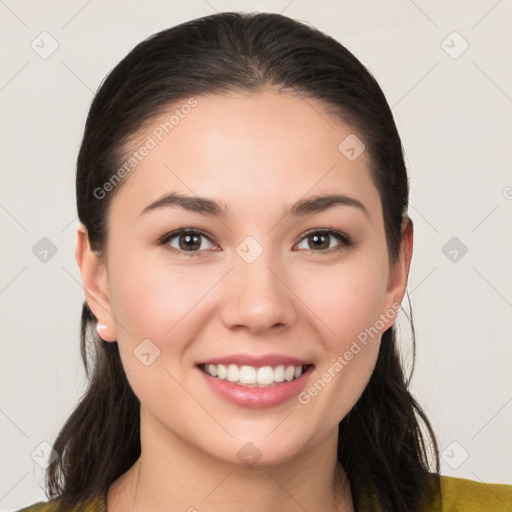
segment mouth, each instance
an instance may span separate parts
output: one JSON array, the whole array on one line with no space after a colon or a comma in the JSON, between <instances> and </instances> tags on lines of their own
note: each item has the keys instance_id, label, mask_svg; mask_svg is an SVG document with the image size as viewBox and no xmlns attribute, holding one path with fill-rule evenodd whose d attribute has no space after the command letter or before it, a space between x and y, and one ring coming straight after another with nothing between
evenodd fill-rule
<instances>
[{"instance_id":1,"label":"mouth","mask_svg":"<svg viewBox=\"0 0 512 512\"><path fill-rule=\"evenodd\" d=\"M276 386L280 384L297 380L313 366L312 364L301 365L283 364L260 366L259 367L247 365L227 364L199 364L198 367L203 373L217 380L222 380L241 387L264 388Z\"/></svg>"}]
</instances>

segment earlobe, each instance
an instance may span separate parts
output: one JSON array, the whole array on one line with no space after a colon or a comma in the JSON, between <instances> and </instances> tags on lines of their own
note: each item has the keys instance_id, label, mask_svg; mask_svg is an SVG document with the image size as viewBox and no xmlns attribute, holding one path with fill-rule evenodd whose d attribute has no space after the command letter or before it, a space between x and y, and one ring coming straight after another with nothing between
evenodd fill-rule
<instances>
[{"instance_id":1,"label":"earlobe","mask_svg":"<svg viewBox=\"0 0 512 512\"><path fill-rule=\"evenodd\" d=\"M76 260L79 267L86 300L90 309L93 313L101 327L96 326L99 336L106 341L117 341L117 335L111 307L109 291L107 270L101 257L91 249L87 229L83 223L79 223L77 230L77 236L75 254Z\"/></svg>"}]
</instances>

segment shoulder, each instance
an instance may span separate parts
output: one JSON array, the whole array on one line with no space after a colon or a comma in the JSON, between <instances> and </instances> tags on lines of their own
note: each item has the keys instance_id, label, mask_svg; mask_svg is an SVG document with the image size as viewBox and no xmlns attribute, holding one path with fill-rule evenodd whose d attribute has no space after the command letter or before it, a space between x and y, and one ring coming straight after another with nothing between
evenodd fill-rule
<instances>
[{"instance_id":1,"label":"shoulder","mask_svg":"<svg viewBox=\"0 0 512 512\"><path fill-rule=\"evenodd\" d=\"M61 498L46 502L37 502L15 512L106 512L105 504L103 496L98 496L76 505L73 507L63 507Z\"/></svg>"},{"instance_id":2,"label":"shoulder","mask_svg":"<svg viewBox=\"0 0 512 512\"><path fill-rule=\"evenodd\" d=\"M48 502L37 502L15 512L56 512L59 508L61 500L55 500Z\"/></svg>"},{"instance_id":3,"label":"shoulder","mask_svg":"<svg viewBox=\"0 0 512 512\"><path fill-rule=\"evenodd\" d=\"M61 500L57 499L49 502L37 502L15 512L56 512L59 508L61 504Z\"/></svg>"},{"instance_id":4,"label":"shoulder","mask_svg":"<svg viewBox=\"0 0 512 512\"><path fill-rule=\"evenodd\" d=\"M493 483L484 483L467 479L446 476L442 475L440 479L443 504L443 512L509 512L512 508L512 485Z\"/></svg>"}]
</instances>

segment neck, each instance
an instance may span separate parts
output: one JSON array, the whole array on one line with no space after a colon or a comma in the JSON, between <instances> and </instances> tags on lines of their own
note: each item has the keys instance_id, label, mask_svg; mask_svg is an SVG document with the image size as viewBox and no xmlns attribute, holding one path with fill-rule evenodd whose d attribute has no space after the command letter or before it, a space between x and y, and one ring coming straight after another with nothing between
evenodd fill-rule
<instances>
[{"instance_id":1,"label":"neck","mask_svg":"<svg viewBox=\"0 0 512 512\"><path fill-rule=\"evenodd\" d=\"M317 512L353 512L350 487L344 471L336 461L337 431L320 445L315 446L282 463L264 466L247 467L239 464L235 465L212 457L183 440L169 435L161 426L150 425L147 429L141 428L141 456L129 470L111 485L107 498L107 512L191 511L232 512L236 511L253 512L264 510L278 510L282 512L303 512L308 509Z\"/></svg>"}]
</instances>

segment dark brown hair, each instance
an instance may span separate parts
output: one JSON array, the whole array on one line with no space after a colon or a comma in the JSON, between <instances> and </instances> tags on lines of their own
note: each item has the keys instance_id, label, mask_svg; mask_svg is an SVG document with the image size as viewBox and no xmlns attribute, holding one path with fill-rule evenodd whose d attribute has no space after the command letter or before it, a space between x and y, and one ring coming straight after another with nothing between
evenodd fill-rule
<instances>
[{"instance_id":1,"label":"dark brown hair","mask_svg":"<svg viewBox=\"0 0 512 512\"><path fill-rule=\"evenodd\" d=\"M353 128L362 138L370 156L372 177L380 195L390 261L395 262L400 252L402 213L408 204L409 184L400 140L389 105L372 74L339 42L311 27L281 15L265 13L242 14L229 12L196 19L156 34L137 45L110 73L101 85L91 105L77 162L76 195L79 220L87 227L91 248L101 257L106 249L108 205L123 183L100 199L95 192L108 182L123 160L130 142L146 123L178 102L195 95L233 91L255 92L267 87L286 89L304 97L319 99L328 111ZM406 379L396 344L396 327L392 326L383 335L375 369L366 388L354 407L340 423L337 458L349 477L356 511L372 510L363 497L371 491L383 511L402 512L439 508L439 453L434 433L428 420L408 389L410 378ZM104 343L95 332L95 317L84 301L81 322L81 353L89 382L88 389L61 430L53 446L59 456L48 468L46 478L50 498L62 497L64 504L74 505L106 491L112 482L129 469L140 456L139 403L126 378L116 343ZM412 338L414 362L415 343L413 327Z\"/></svg>"}]
</instances>

